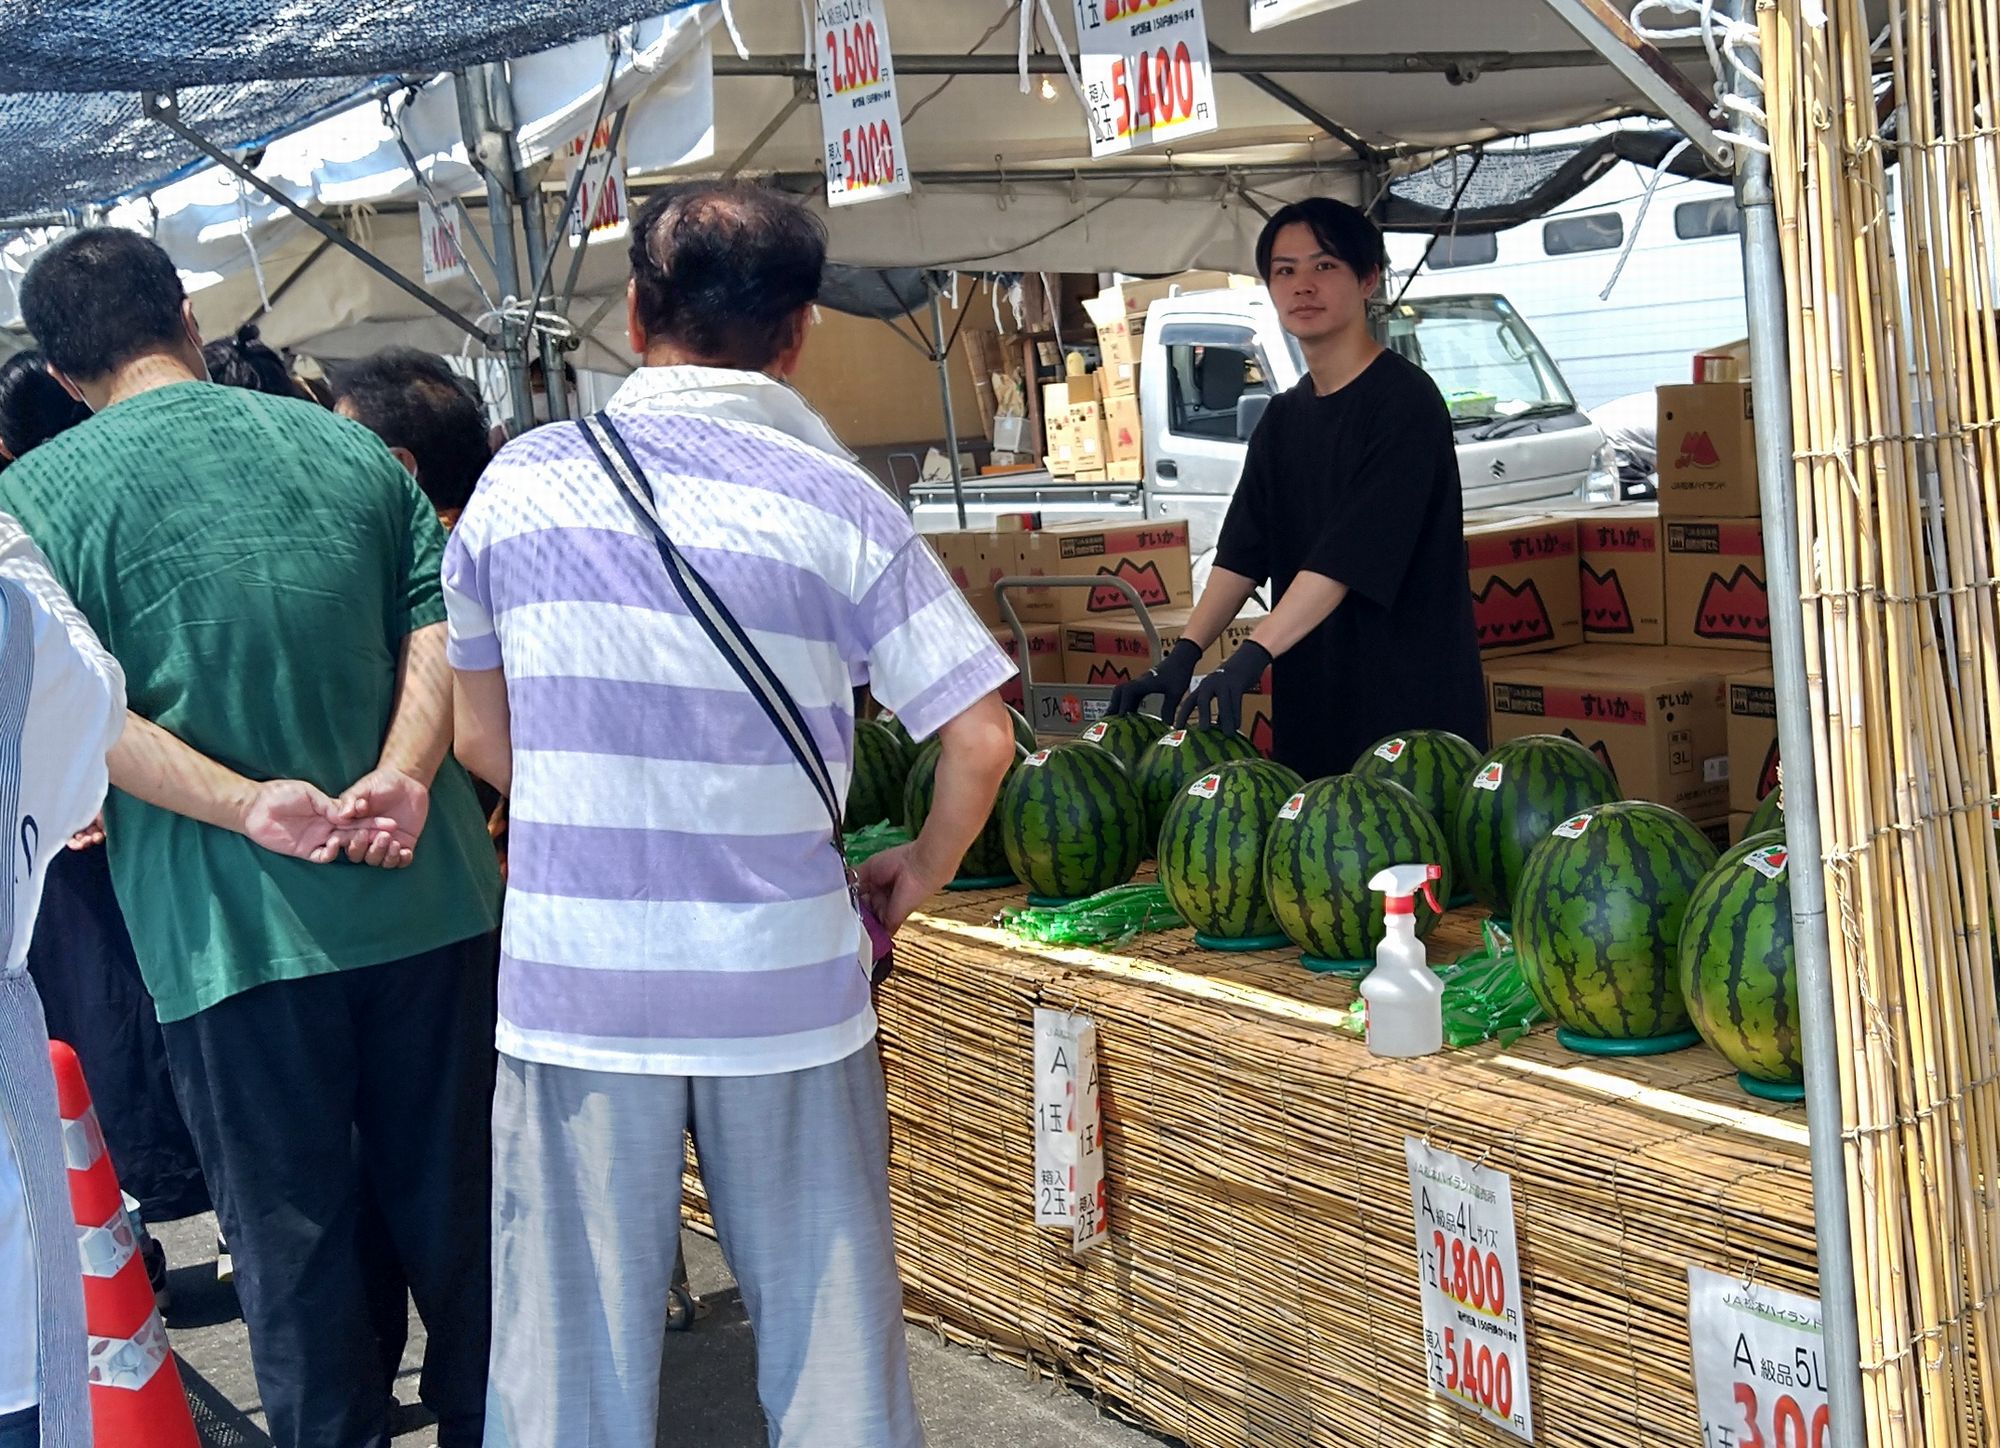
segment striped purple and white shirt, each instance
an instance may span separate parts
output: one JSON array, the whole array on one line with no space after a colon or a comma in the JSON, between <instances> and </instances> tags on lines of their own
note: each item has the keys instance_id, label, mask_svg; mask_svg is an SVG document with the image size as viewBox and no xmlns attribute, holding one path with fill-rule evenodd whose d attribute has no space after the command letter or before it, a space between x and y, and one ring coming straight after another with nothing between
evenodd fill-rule
<instances>
[{"instance_id":1,"label":"striped purple and white shirt","mask_svg":"<svg viewBox=\"0 0 2000 1448\"><path fill-rule=\"evenodd\" d=\"M712 1076L787 1072L829 1063L860 1049L875 1032L860 932L820 798L761 706L679 602L658 555L573 424L531 431L499 453L452 533L443 570L454 667L505 670L514 764L497 1045L517 1059L602 1070ZM863 683L921 739L1005 681L1014 671L899 508L790 388L761 374L680 366L640 369L607 408L651 480L668 533L737 617L800 706L841 789L852 762L852 688Z\"/></svg>"}]
</instances>

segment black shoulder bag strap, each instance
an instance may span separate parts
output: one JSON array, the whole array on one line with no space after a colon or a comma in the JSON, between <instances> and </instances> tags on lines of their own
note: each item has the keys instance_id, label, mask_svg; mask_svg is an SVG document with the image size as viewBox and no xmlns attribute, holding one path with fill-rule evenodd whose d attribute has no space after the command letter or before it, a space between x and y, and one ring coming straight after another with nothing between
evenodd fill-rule
<instances>
[{"instance_id":1,"label":"black shoulder bag strap","mask_svg":"<svg viewBox=\"0 0 2000 1448\"><path fill-rule=\"evenodd\" d=\"M844 842L842 797L796 701L721 599L675 545L660 519L650 485L624 439L604 413L595 414L578 422L582 434L639 523L651 537L673 585L690 614L732 668L785 741L821 799L830 819L832 845L841 860L870 939L878 980L888 967L887 937L859 901L852 870L847 865Z\"/></svg>"}]
</instances>

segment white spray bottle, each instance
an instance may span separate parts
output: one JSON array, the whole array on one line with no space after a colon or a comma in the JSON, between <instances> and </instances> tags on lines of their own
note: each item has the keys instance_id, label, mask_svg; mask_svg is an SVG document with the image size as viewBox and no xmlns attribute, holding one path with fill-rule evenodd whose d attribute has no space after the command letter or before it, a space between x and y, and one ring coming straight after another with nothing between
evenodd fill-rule
<instances>
[{"instance_id":1,"label":"white spray bottle","mask_svg":"<svg viewBox=\"0 0 2000 1448\"><path fill-rule=\"evenodd\" d=\"M1415 895L1421 890L1434 911L1440 909L1431 885L1443 874L1439 865L1397 865L1381 871L1370 880L1370 890L1385 892L1386 935L1377 950L1375 966L1358 987L1366 1003L1366 1044L1378 1056L1408 1058L1436 1053L1442 1049L1442 983L1429 966L1426 949L1416 936Z\"/></svg>"}]
</instances>

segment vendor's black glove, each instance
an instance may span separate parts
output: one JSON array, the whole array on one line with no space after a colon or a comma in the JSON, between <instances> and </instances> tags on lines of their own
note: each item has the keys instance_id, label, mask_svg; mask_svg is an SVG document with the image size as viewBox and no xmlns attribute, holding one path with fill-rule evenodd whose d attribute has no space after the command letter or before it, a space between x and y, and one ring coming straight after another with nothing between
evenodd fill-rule
<instances>
[{"instance_id":1,"label":"vendor's black glove","mask_svg":"<svg viewBox=\"0 0 2000 1448\"><path fill-rule=\"evenodd\" d=\"M1176 727L1218 727L1229 733L1239 732L1243 695L1255 688L1272 661L1271 653L1253 641L1245 641L1225 663L1205 676L1181 706L1174 720Z\"/></svg>"},{"instance_id":2,"label":"vendor's black glove","mask_svg":"<svg viewBox=\"0 0 2000 1448\"><path fill-rule=\"evenodd\" d=\"M1117 686L1111 696L1109 711L1113 716L1140 712L1143 700L1153 695L1163 696L1160 718L1171 719L1187 692L1204 649L1191 640L1184 638L1177 642L1158 666L1143 675Z\"/></svg>"}]
</instances>

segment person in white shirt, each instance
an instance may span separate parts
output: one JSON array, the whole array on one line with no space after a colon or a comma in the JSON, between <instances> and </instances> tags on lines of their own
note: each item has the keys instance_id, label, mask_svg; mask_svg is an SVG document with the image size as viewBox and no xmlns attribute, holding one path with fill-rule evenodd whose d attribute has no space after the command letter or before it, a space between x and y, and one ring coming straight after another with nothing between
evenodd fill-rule
<instances>
[{"instance_id":1,"label":"person in white shirt","mask_svg":"<svg viewBox=\"0 0 2000 1448\"><path fill-rule=\"evenodd\" d=\"M0 841L13 855L7 881L0 882L0 1448L89 1448L90 1434L82 1292L47 1036L39 1000L24 970L47 864L97 814L107 790L107 757L125 722L124 675L51 575L47 562L12 517L0 513Z\"/></svg>"}]
</instances>

